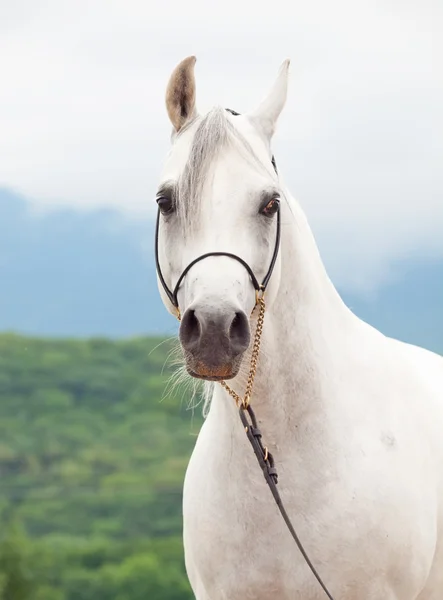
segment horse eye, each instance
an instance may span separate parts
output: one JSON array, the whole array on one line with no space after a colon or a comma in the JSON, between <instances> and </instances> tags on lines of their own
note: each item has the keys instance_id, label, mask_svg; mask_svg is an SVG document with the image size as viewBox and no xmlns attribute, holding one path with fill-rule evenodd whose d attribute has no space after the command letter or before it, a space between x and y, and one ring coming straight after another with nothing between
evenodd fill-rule
<instances>
[{"instance_id":1,"label":"horse eye","mask_svg":"<svg viewBox=\"0 0 443 600\"><path fill-rule=\"evenodd\" d=\"M159 207L162 214L166 215L172 213L174 209L174 203L172 198L170 197L164 196L161 196L157 197L157 203Z\"/></svg>"},{"instance_id":2,"label":"horse eye","mask_svg":"<svg viewBox=\"0 0 443 600\"><path fill-rule=\"evenodd\" d=\"M280 200L278 197L274 197L262 208L261 212L266 216L270 217L276 214L279 208L280 204Z\"/></svg>"}]
</instances>

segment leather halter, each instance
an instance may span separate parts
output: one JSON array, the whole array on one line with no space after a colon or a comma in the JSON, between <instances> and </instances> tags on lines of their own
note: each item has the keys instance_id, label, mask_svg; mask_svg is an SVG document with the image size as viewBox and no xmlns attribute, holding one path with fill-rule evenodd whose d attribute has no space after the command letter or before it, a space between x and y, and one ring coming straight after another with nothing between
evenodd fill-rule
<instances>
[{"instance_id":1,"label":"leather halter","mask_svg":"<svg viewBox=\"0 0 443 600\"><path fill-rule=\"evenodd\" d=\"M259 293L263 294L270 280L276 261L280 245L281 229L280 208L277 212L277 229L274 249L269 268L261 283L257 279L253 271L246 261L240 257L234 254L226 252L208 252L198 257L188 264L179 277L175 286L172 291L166 283L160 266L158 253L160 220L161 212L158 207L157 215L155 237L155 257L157 273L163 288L169 300L176 310L178 318L180 319L180 312L178 300L178 293L181 285L184 279L192 267L197 263L211 256L223 256L231 258L240 263L247 271L250 277L252 283L256 291L256 299ZM276 173L278 173L274 157L273 155L271 161ZM240 115L230 109L225 110L236 116Z\"/></svg>"}]
</instances>

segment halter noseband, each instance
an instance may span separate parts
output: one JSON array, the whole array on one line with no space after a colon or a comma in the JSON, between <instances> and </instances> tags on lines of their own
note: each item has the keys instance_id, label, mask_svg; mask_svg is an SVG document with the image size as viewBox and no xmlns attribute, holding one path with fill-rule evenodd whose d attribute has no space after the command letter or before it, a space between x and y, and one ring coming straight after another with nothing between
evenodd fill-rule
<instances>
[{"instance_id":1,"label":"halter noseband","mask_svg":"<svg viewBox=\"0 0 443 600\"><path fill-rule=\"evenodd\" d=\"M263 294L270 280L276 261L280 244L281 225L280 212L279 208L277 212L277 229L274 250L268 271L260 284L251 268L241 257L234 254L226 252L211 252L203 254L188 264L181 274L173 290L168 287L163 276L159 261L158 250L159 242L160 208L158 208L157 214L155 238L155 254L156 268L159 279L166 294L171 303L176 308L178 320L181 317L178 300L178 291L184 279L192 267L197 263L206 258L213 256L225 256L238 261L247 271L249 275L256 292L256 304L260 294ZM272 156L271 160L274 170L278 174L277 168L274 156ZM225 109L236 117L240 114L230 109Z\"/></svg>"}]
</instances>

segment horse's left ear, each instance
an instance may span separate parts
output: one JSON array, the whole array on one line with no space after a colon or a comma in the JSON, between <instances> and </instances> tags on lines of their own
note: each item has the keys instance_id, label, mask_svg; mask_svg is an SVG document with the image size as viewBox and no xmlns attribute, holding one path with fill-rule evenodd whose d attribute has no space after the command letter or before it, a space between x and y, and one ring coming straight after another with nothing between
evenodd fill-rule
<instances>
[{"instance_id":1,"label":"horse's left ear","mask_svg":"<svg viewBox=\"0 0 443 600\"><path fill-rule=\"evenodd\" d=\"M278 75L268 95L255 110L248 113L248 116L255 125L263 132L266 137L270 140L274 134L279 116L286 102L287 94L289 71L290 59L284 61L280 67Z\"/></svg>"}]
</instances>

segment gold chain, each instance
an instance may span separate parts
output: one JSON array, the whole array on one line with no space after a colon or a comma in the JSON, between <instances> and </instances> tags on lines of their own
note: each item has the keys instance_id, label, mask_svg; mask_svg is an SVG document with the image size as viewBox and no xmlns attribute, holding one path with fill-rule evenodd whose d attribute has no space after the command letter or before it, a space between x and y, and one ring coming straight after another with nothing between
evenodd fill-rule
<instances>
[{"instance_id":1,"label":"gold chain","mask_svg":"<svg viewBox=\"0 0 443 600\"><path fill-rule=\"evenodd\" d=\"M265 309L265 301L262 293L262 295L257 298L257 303L259 306L259 312L256 329L251 358L251 364L244 398L241 398L225 381L221 381L220 383L234 400L238 406L242 405L244 408L248 408L251 398L253 385L256 374L262 333L263 332L263 328Z\"/></svg>"}]
</instances>

